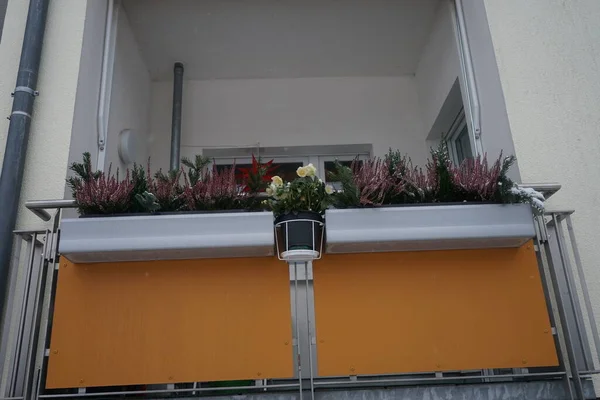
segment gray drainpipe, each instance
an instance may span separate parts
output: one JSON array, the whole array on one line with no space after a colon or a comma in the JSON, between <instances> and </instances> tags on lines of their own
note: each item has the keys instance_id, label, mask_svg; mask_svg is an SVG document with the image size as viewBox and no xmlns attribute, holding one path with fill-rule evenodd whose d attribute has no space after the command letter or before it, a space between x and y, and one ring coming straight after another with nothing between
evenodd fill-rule
<instances>
[{"instance_id":1,"label":"gray drainpipe","mask_svg":"<svg viewBox=\"0 0 600 400\"><path fill-rule=\"evenodd\" d=\"M15 90L13 104L0 179L0 202L2 206L0 212L0 312L4 311L8 281L8 275L13 243L13 231L15 227L21 189L34 100L38 94L36 89L49 0L30 0Z\"/></svg>"},{"instance_id":2,"label":"gray drainpipe","mask_svg":"<svg viewBox=\"0 0 600 400\"><path fill-rule=\"evenodd\" d=\"M183 78L184 68L182 63L178 62L174 64L174 78L173 95L172 118L171 150L170 155L170 169L171 171L179 169L180 157L181 130L182 118L182 104L183 82Z\"/></svg>"}]
</instances>

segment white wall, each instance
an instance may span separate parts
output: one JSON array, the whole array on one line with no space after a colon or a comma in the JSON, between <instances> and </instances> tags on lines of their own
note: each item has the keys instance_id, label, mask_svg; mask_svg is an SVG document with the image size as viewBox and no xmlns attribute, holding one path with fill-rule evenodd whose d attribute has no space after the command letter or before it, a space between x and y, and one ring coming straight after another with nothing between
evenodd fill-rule
<instances>
[{"instance_id":1,"label":"white wall","mask_svg":"<svg viewBox=\"0 0 600 400\"><path fill-rule=\"evenodd\" d=\"M81 53L79 73L69 155L69 163L81 161L83 152L90 152L92 157L92 164L95 168L98 153L97 138L97 122L96 118L98 106L101 75L102 59L107 2L103 1L90 1L87 5L87 13ZM71 198L70 188L66 187L65 192L65 198Z\"/></svg>"},{"instance_id":2,"label":"white wall","mask_svg":"<svg viewBox=\"0 0 600 400\"><path fill-rule=\"evenodd\" d=\"M486 0L485 5L517 157L520 161L520 172L524 182L559 182L563 187L549 202L550 209L574 209L574 225L597 321L600 321L600 248L597 243L600 220L598 209L600 202L600 133L600 2L596 0L573 0L569 1L549 0Z\"/></svg>"},{"instance_id":3,"label":"white wall","mask_svg":"<svg viewBox=\"0 0 600 400\"><path fill-rule=\"evenodd\" d=\"M182 155L201 153L201 146L235 146L252 145L260 142L260 146L282 146L372 143L375 155L384 156L389 147L398 148L410 155L415 162L424 162L427 153L417 99L417 91L414 76L397 77L317 78L184 81L182 141ZM152 98L152 168L168 168L171 118L172 83L168 82L153 83Z\"/></svg>"},{"instance_id":4,"label":"white wall","mask_svg":"<svg viewBox=\"0 0 600 400\"><path fill-rule=\"evenodd\" d=\"M497 62L490 34L490 30L486 15L484 3L480 0L463 0L464 16L476 83L478 90L480 109L481 141L484 150L488 155L488 159L496 159L502 150L504 155L513 155L515 151L506 109L505 100L498 72ZM520 159L516 153L518 158L517 163L509 172L509 177L518 182L522 181L519 174Z\"/></svg>"},{"instance_id":5,"label":"white wall","mask_svg":"<svg viewBox=\"0 0 600 400\"><path fill-rule=\"evenodd\" d=\"M141 142L146 145L136 155L134 162L147 164L148 154L147 141L149 129L149 119L151 88L150 76L145 63L141 55L137 41L132 31L125 11L121 9L119 13L112 86L107 140L105 170L112 163L112 172L119 168L121 172L132 165L126 165L121 162L118 153L118 141L119 133L125 129L130 129L143 138Z\"/></svg>"},{"instance_id":6,"label":"white wall","mask_svg":"<svg viewBox=\"0 0 600 400\"><path fill-rule=\"evenodd\" d=\"M420 114L422 118L426 134L437 137L443 132L437 130L448 128L456 114L448 117L449 121L445 121L447 126L436 126L436 132L431 132L447 97L452 87L460 74L460 67L459 56L455 37L453 17L451 11L451 4L448 0L439 3L431 32L426 45L422 51L415 75L417 84L420 109Z\"/></svg>"}]
</instances>

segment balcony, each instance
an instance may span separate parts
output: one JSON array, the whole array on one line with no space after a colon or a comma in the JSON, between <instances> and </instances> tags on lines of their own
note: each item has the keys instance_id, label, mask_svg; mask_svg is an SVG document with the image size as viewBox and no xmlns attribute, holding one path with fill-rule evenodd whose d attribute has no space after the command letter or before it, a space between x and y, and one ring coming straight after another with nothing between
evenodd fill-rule
<instances>
[{"instance_id":1,"label":"balcony","mask_svg":"<svg viewBox=\"0 0 600 400\"><path fill-rule=\"evenodd\" d=\"M588 296L569 211L557 211L533 218L530 209L496 204L436 206L435 210L379 209L357 216L350 210L327 210L323 258L310 262L281 262L275 255L272 214L171 215L76 219L71 200L29 201L26 206L48 224L39 230L17 231L11 279L12 319L5 329L0 354L10 372L0 399L135 398L189 398L242 395L249 399L443 398L562 399L594 398L591 376L599 371L600 341ZM99 144L92 161L100 169L131 168L133 162L166 170L180 157L169 157L169 144L185 158L201 154L211 159L215 168L249 163L253 154L275 161L282 176L310 163L327 172L335 160L346 162L384 156L390 148L399 148L420 166L443 132L449 140L454 162L485 151L494 159L502 149L512 154L512 140L504 110L482 109L489 141L481 143L463 97L468 77L463 76L455 34L454 10L443 1L348 1L345 8L336 1L266 1L124 0L122 8L105 10L102 2L89 2L69 162L80 161L81 153ZM172 124L174 62L184 63L181 125ZM107 14L112 18L112 51L103 52L101 27ZM89 106L100 100L98 122L107 129L90 130ZM482 91L482 104L504 104L501 91ZM98 69L107 55L114 63L111 79ZM108 87L89 89L103 77ZM181 141L171 140L169 133L179 131Z\"/></svg>"},{"instance_id":2,"label":"balcony","mask_svg":"<svg viewBox=\"0 0 600 400\"><path fill-rule=\"evenodd\" d=\"M15 347L3 343L2 354L11 367L7 398L191 398L243 394L249 398L352 398L371 395L383 398L419 398L461 396L476 398L502 393L507 398L579 399L595 397L590 377L598 371L594 361L600 347L569 212L549 212L532 220L533 238L512 247L467 249L345 253L347 247L313 262L287 264L272 256L202 258L180 260L75 262L60 254L62 213L72 205L72 201L29 201L28 208L50 222L51 229L15 232L18 250L12 266L12 305L16 310L8 330L14 333Z\"/></svg>"}]
</instances>

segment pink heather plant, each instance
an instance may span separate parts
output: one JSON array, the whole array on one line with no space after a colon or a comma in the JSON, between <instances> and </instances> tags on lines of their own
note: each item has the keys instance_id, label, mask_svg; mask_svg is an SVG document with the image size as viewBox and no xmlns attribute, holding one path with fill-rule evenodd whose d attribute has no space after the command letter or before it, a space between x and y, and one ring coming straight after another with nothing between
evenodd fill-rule
<instances>
[{"instance_id":1,"label":"pink heather plant","mask_svg":"<svg viewBox=\"0 0 600 400\"><path fill-rule=\"evenodd\" d=\"M473 201L490 201L494 200L498 187L498 183L501 171L502 153L499 157L490 167L488 164L486 155L482 158L478 156L474 158L465 159L459 166L450 166L450 173L453 183L458 191L464 195L466 200Z\"/></svg>"},{"instance_id":2,"label":"pink heather plant","mask_svg":"<svg viewBox=\"0 0 600 400\"><path fill-rule=\"evenodd\" d=\"M185 183L182 196L183 204L183 209L191 211L200 210L227 210L240 208L241 194L236 181L235 170L235 166L232 168L226 168L220 172L214 167L211 174L199 180L192 186L185 174L184 177Z\"/></svg>"},{"instance_id":3,"label":"pink heather plant","mask_svg":"<svg viewBox=\"0 0 600 400\"><path fill-rule=\"evenodd\" d=\"M111 175L112 164L107 173L101 172L87 180L80 180L74 190L75 198L78 208L81 214L115 214L128 212L131 206L134 183L130 177L130 171L127 170L125 179L120 182L118 168L115 176Z\"/></svg>"},{"instance_id":4,"label":"pink heather plant","mask_svg":"<svg viewBox=\"0 0 600 400\"><path fill-rule=\"evenodd\" d=\"M395 187L392 179L389 173L389 163L379 158L373 158L368 160L360 161L356 160L352 163L351 168L354 178L354 183L358 191L359 205L379 205L383 204L387 197L389 192L393 190L399 191L401 188Z\"/></svg>"},{"instance_id":5,"label":"pink heather plant","mask_svg":"<svg viewBox=\"0 0 600 400\"><path fill-rule=\"evenodd\" d=\"M165 174L160 171L153 178L150 171L150 166L148 162L147 173L147 191L154 195L161 211L176 211L180 209L183 203L182 198L183 189L180 183L180 179L183 169L182 169Z\"/></svg>"}]
</instances>

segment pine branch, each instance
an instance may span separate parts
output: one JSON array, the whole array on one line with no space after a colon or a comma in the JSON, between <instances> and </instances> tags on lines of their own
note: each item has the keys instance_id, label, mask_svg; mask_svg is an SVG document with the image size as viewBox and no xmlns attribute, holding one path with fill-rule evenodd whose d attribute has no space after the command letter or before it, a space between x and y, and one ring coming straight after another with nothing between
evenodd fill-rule
<instances>
[{"instance_id":1,"label":"pine branch","mask_svg":"<svg viewBox=\"0 0 600 400\"><path fill-rule=\"evenodd\" d=\"M355 183L352 169L343 165L336 160L335 163L335 170L329 173L329 177L330 181L341 183L341 190L334 194L334 203L337 208L344 208L358 206L360 203L359 191Z\"/></svg>"}]
</instances>

